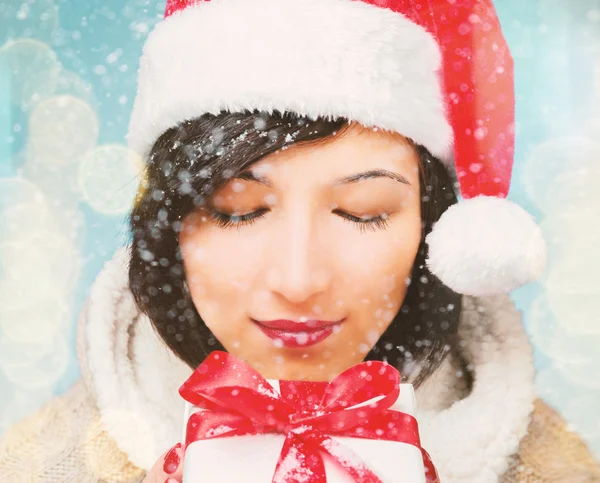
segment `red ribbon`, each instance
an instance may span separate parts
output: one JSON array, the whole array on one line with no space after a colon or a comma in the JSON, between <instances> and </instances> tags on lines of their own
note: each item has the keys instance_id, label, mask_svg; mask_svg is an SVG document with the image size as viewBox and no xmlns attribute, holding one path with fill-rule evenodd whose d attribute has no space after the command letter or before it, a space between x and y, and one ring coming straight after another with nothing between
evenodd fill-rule
<instances>
[{"instance_id":1,"label":"red ribbon","mask_svg":"<svg viewBox=\"0 0 600 483\"><path fill-rule=\"evenodd\" d=\"M275 433L284 434L286 438L273 477L273 483L325 483L326 479L322 453L327 454L358 483L381 483L380 479L350 449L339 444L330 436L339 436L400 442L415 446L422 452L427 482L438 483L439 478L427 452L421 448L416 418L408 414L389 409L396 401L399 395L400 373L387 363L371 361L359 364L347 370L330 382L280 381L280 394L257 372L245 363L225 352L217 351L211 353L178 391L185 400L206 411L196 412L189 418L186 431L186 447L194 441L223 437Z\"/></svg>"}]
</instances>

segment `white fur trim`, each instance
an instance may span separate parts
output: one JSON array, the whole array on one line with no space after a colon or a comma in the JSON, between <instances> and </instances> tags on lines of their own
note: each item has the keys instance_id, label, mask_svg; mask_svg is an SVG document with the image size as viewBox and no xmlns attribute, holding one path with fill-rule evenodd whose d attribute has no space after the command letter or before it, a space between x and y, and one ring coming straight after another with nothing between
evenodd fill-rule
<instances>
[{"instance_id":1,"label":"white fur trim","mask_svg":"<svg viewBox=\"0 0 600 483\"><path fill-rule=\"evenodd\" d=\"M530 214L513 202L501 198L485 196L479 196L458 203L449 208L441 217L427 238L429 249L427 264L433 274L454 291L459 293L477 296L506 293L539 277L546 264L546 246L541 231Z\"/></svg>"},{"instance_id":2,"label":"white fur trim","mask_svg":"<svg viewBox=\"0 0 600 483\"><path fill-rule=\"evenodd\" d=\"M468 396L455 402L450 408L440 411L419 411L417 416L422 444L431 456L443 483L496 483L501 475L508 469L509 457L518 452L520 441L526 434L535 399L533 350L522 325L520 314L508 296L498 295L493 297L477 298L463 297L463 309L459 335L466 343L463 354L474 370L474 387ZM421 395L429 395L433 390L428 385L429 379L417 392L418 408Z\"/></svg>"},{"instance_id":3,"label":"white fur trim","mask_svg":"<svg viewBox=\"0 0 600 483\"><path fill-rule=\"evenodd\" d=\"M143 50L139 72L138 87L128 134L129 146L144 157L162 132L181 122L205 114L250 109L290 111L309 116L342 116L366 125L398 132L425 146L435 155L450 162L453 133L445 115L445 104L438 76L441 60L438 44L429 33L400 14L359 1L343 0L212 0L189 7L160 22L149 36Z\"/></svg>"},{"instance_id":4,"label":"white fur trim","mask_svg":"<svg viewBox=\"0 0 600 483\"><path fill-rule=\"evenodd\" d=\"M472 366L475 380L473 391L461 400L455 393L453 404L448 408L448 390L454 383L443 384L437 374L429 379L416 391L417 407L422 409L417 413L423 445L431 455L444 483L495 483L507 467L509 457L517 451L519 442L526 433L534 397L533 383L534 373L532 349L522 325L520 315L507 295L486 298L463 297L463 312L459 333L465 344L462 350L465 361ZM138 315L127 287L127 250L122 249L107 266L95 282L80 322L80 355L86 379L95 392L103 423L108 432L133 463L146 470L154 464L158 457L181 437L184 405L176 390L192 371L169 351L151 328L147 319ZM445 378L453 377L445 363Z\"/></svg>"},{"instance_id":5,"label":"white fur trim","mask_svg":"<svg viewBox=\"0 0 600 483\"><path fill-rule=\"evenodd\" d=\"M148 319L140 315L128 287L128 250L123 248L118 251L113 259L105 267L94 283L86 304L85 316L81 323L78 345L78 351L85 381L90 385L96 397L102 424L121 450L126 453L133 464L148 471L162 453L178 442L184 405L178 394L178 389L191 373L191 369L178 359L155 334Z\"/></svg>"}]
</instances>

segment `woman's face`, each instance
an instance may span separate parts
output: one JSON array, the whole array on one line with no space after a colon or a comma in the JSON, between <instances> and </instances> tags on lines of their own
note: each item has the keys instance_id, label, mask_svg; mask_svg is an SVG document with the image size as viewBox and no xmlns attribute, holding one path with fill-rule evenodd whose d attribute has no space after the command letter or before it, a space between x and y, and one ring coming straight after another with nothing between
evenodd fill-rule
<instances>
[{"instance_id":1,"label":"woman's face","mask_svg":"<svg viewBox=\"0 0 600 483\"><path fill-rule=\"evenodd\" d=\"M401 136L351 126L347 131L334 137L325 145L296 145L266 157L240 176L231 180L215 194L209 206L186 217L180 238L188 286L194 303L201 317L228 352L244 359L267 378L288 379L329 380L352 365L361 362L389 325L402 304L420 241L421 229L418 154Z\"/></svg>"}]
</instances>

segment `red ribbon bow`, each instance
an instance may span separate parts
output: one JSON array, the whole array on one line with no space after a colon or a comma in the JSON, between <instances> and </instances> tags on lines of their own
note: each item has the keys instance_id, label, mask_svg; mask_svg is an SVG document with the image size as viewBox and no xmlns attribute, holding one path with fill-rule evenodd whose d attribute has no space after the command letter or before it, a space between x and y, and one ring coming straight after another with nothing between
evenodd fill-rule
<instances>
[{"instance_id":1,"label":"red ribbon bow","mask_svg":"<svg viewBox=\"0 0 600 483\"><path fill-rule=\"evenodd\" d=\"M330 436L339 436L394 441L413 445L422 451L427 481L431 483L439 482L437 473L428 454L420 445L417 421L413 416L389 409L397 400L399 393L400 374L394 367L382 362L364 362L347 370L330 382L280 381L280 394L257 372L245 363L225 352L216 351L211 353L179 390L182 397L193 405L206 410L193 413L188 421L186 433L186 446L195 441L221 437L275 433L285 434L286 438L273 477L273 483L325 483L326 479L322 453L326 453L350 475L356 483L381 483L380 479L348 448L340 445Z\"/></svg>"}]
</instances>

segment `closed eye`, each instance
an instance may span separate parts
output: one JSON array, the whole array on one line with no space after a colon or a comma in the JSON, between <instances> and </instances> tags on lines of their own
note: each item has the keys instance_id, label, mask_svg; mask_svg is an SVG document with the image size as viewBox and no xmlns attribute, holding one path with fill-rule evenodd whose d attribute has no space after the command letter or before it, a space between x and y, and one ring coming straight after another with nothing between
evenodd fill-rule
<instances>
[{"instance_id":1,"label":"closed eye","mask_svg":"<svg viewBox=\"0 0 600 483\"><path fill-rule=\"evenodd\" d=\"M225 228L235 227L239 228L245 225L251 225L267 214L266 213L271 210L264 208L245 214L239 214L235 213L229 214L213 211L211 213L211 218L216 222L218 226ZM334 209L333 213L345 220L356 225L362 231L369 230L373 231L386 228L389 224L388 214L361 216L357 216L338 209Z\"/></svg>"},{"instance_id":2,"label":"closed eye","mask_svg":"<svg viewBox=\"0 0 600 483\"><path fill-rule=\"evenodd\" d=\"M246 214L227 214L214 211L211 212L211 218L216 222L218 226L225 227L240 227L244 225L250 225L256 222L260 218L264 216L269 210L265 208Z\"/></svg>"},{"instance_id":3,"label":"closed eye","mask_svg":"<svg viewBox=\"0 0 600 483\"><path fill-rule=\"evenodd\" d=\"M367 216L356 216L346 212L337 209L333 211L333 212L348 221L357 224L360 230L364 231L368 229L374 231L378 229L382 229L386 228L389 224L388 215L384 214L375 216L371 215Z\"/></svg>"}]
</instances>

